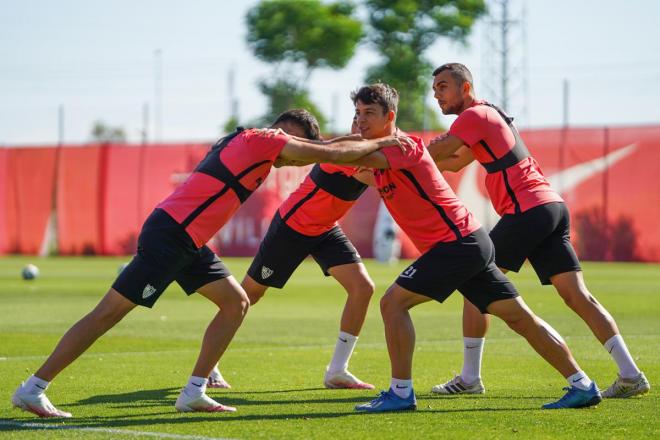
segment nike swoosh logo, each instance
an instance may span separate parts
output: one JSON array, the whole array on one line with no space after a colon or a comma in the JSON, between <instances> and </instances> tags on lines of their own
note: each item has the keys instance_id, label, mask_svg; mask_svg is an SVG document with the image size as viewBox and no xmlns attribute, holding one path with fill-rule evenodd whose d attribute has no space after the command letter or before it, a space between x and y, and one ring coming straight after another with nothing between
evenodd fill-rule
<instances>
[{"instance_id":1,"label":"nike swoosh logo","mask_svg":"<svg viewBox=\"0 0 660 440\"><path fill-rule=\"evenodd\" d=\"M472 346L470 346L466 345L465 348L468 349L472 349L480 347L478 345Z\"/></svg>"},{"instance_id":2,"label":"nike swoosh logo","mask_svg":"<svg viewBox=\"0 0 660 440\"><path fill-rule=\"evenodd\" d=\"M635 151L637 146L633 143L612 152L605 156L571 166L552 175L546 177L552 187L562 195L571 190L586 180L612 166ZM467 166L456 190L457 196L471 212L475 214L486 227L491 228L499 221L500 217L494 209L490 200L481 193L478 182L478 171L481 165L475 160Z\"/></svg>"},{"instance_id":3,"label":"nike swoosh logo","mask_svg":"<svg viewBox=\"0 0 660 440\"><path fill-rule=\"evenodd\" d=\"M614 346L612 346L608 352L610 354L611 354L614 348Z\"/></svg>"},{"instance_id":4,"label":"nike swoosh logo","mask_svg":"<svg viewBox=\"0 0 660 440\"><path fill-rule=\"evenodd\" d=\"M404 386L396 385L395 387L398 389L404 389L408 388L408 386Z\"/></svg>"},{"instance_id":5,"label":"nike swoosh logo","mask_svg":"<svg viewBox=\"0 0 660 440\"><path fill-rule=\"evenodd\" d=\"M200 387L204 384L201 383L197 384L198 383L192 383L192 385L199 387Z\"/></svg>"},{"instance_id":6,"label":"nike swoosh logo","mask_svg":"<svg viewBox=\"0 0 660 440\"><path fill-rule=\"evenodd\" d=\"M579 378L572 381L574 383L576 383L582 380L584 378L582 377Z\"/></svg>"},{"instance_id":7,"label":"nike swoosh logo","mask_svg":"<svg viewBox=\"0 0 660 440\"><path fill-rule=\"evenodd\" d=\"M575 187L592 176L603 171L635 151L637 144L631 144L616 150L604 156L566 168L566 169L548 177L547 178L550 183L558 192L562 193Z\"/></svg>"},{"instance_id":8,"label":"nike swoosh logo","mask_svg":"<svg viewBox=\"0 0 660 440\"><path fill-rule=\"evenodd\" d=\"M47 390L46 389L45 387L41 387L40 385L36 384L35 385L36 387L43 390Z\"/></svg>"},{"instance_id":9,"label":"nike swoosh logo","mask_svg":"<svg viewBox=\"0 0 660 440\"><path fill-rule=\"evenodd\" d=\"M338 339L343 342L346 343L349 341L346 339L342 339L340 336Z\"/></svg>"}]
</instances>

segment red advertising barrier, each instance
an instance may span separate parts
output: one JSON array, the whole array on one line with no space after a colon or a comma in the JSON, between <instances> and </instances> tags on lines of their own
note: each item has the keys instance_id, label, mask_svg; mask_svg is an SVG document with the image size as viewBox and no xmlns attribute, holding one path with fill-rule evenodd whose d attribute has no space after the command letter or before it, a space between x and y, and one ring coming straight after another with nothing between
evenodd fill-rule
<instances>
[{"instance_id":1,"label":"red advertising barrier","mask_svg":"<svg viewBox=\"0 0 660 440\"><path fill-rule=\"evenodd\" d=\"M141 224L156 204L168 195L185 178L207 151L209 144L127 145L121 144L94 144L81 146L10 148L0 148L0 253L37 253L46 248L48 226L53 204L57 214L56 231L57 247L59 254L133 254ZM641 127L525 130L522 136L554 187L562 194L572 213L573 238L582 260L660 261L660 229L655 224L660 212L660 126ZM222 255L253 256L280 202L299 184L308 171L308 167L274 169L264 183L221 231L211 240L210 245ZM485 172L474 162L459 173L445 173L445 177L458 195L486 227L492 227L498 219L489 202L483 184ZM363 256L371 256L373 231L379 199L377 193L369 189L342 221L342 226ZM416 256L414 247L403 237L403 256ZM427 141L438 133L422 133L422 137ZM57 188L53 192L53 182L57 169Z\"/></svg>"},{"instance_id":2,"label":"red advertising barrier","mask_svg":"<svg viewBox=\"0 0 660 440\"><path fill-rule=\"evenodd\" d=\"M10 250L10 241L8 221L8 217L10 214L10 210L8 194L9 190L9 181L8 162L9 150L0 148L0 255L8 253Z\"/></svg>"},{"instance_id":3,"label":"red advertising barrier","mask_svg":"<svg viewBox=\"0 0 660 440\"><path fill-rule=\"evenodd\" d=\"M99 228L101 209L101 200L99 194L101 146L91 145L84 148L70 147L62 147L60 152L58 168L57 209L57 233L59 254L78 254L91 255L101 253L101 237L99 233Z\"/></svg>"},{"instance_id":4,"label":"red advertising barrier","mask_svg":"<svg viewBox=\"0 0 660 440\"><path fill-rule=\"evenodd\" d=\"M27 147L5 149L0 157L0 200L1 204L0 237L0 249L6 253L14 253L37 254L43 248L47 229L53 206L53 192L57 150L52 147Z\"/></svg>"}]
</instances>

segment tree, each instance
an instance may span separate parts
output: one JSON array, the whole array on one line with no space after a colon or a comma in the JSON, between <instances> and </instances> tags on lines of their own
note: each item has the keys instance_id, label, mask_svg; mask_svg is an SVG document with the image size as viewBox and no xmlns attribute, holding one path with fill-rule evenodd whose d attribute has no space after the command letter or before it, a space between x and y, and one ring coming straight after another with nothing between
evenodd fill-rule
<instances>
[{"instance_id":1,"label":"tree","mask_svg":"<svg viewBox=\"0 0 660 440\"><path fill-rule=\"evenodd\" d=\"M486 12L485 0L365 0L365 5L369 12L370 29L368 35L369 42L375 46L383 59L381 63L370 68L367 74L367 82L383 81L395 87L400 93L400 102L397 123L403 130L418 130L425 126L436 130L440 125L435 112L425 105L424 98L428 91L434 66L424 57L424 52L440 37L446 37L464 44L476 20ZM425 114L427 119L424 125Z\"/></svg>"},{"instance_id":2,"label":"tree","mask_svg":"<svg viewBox=\"0 0 660 440\"><path fill-rule=\"evenodd\" d=\"M126 134L124 129L120 127L112 127L99 120L94 123L91 133L91 137L93 141L104 143L111 142L126 142Z\"/></svg>"},{"instance_id":3,"label":"tree","mask_svg":"<svg viewBox=\"0 0 660 440\"><path fill-rule=\"evenodd\" d=\"M318 68L327 68L338 69L344 67L352 57L358 43L362 37L362 24L352 16L356 7L350 2L342 0L332 3L323 3L319 0L264 0L249 11L246 18L248 30L247 41L257 58L263 61L275 64L275 73L268 79L263 79L260 83L260 90L269 98L269 110L263 117L263 121L272 121L279 113L292 107L305 108L316 115L323 130L326 120L317 107L311 102L307 88L308 81L313 71Z\"/></svg>"}]
</instances>

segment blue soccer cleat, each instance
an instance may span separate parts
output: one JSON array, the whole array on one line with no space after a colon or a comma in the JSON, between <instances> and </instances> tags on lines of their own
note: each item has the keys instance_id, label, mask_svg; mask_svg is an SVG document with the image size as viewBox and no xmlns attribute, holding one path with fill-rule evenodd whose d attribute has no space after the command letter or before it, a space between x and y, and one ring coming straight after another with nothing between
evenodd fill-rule
<instances>
[{"instance_id":1,"label":"blue soccer cleat","mask_svg":"<svg viewBox=\"0 0 660 440\"><path fill-rule=\"evenodd\" d=\"M554 409L577 408L583 408L596 405L602 401L602 396L594 381L588 390L582 390L573 386L563 388L568 391L562 398L555 402L549 403L542 406L542 409Z\"/></svg>"},{"instance_id":2,"label":"blue soccer cleat","mask_svg":"<svg viewBox=\"0 0 660 440\"><path fill-rule=\"evenodd\" d=\"M416 410L417 406L416 399L414 391L411 392L408 398L404 399L399 397L391 389L387 391L381 391L378 397L370 402L356 406L355 411L372 412L402 411L407 410Z\"/></svg>"}]
</instances>

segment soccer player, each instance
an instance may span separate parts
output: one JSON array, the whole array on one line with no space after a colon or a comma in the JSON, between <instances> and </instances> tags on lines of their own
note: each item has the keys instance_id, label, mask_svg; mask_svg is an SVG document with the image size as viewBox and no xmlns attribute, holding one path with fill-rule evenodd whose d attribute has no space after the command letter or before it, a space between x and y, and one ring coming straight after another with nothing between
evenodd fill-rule
<instances>
[{"instance_id":1,"label":"soccer player","mask_svg":"<svg viewBox=\"0 0 660 440\"><path fill-rule=\"evenodd\" d=\"M151 307L171 282L177 281L187 294L198 292L220 308L206 330L198 359L188 382L177 398L175 408L182 412L199 411L211 412L236 411L234 407L224 406L205 395L207 377L224 352L248 310L249 300L244 290L221 261L205 244L232 216L239 207L263 181L276 161L293 161L349 163L386 145L405 143L392 137L374 141L358 141L344 138L323 142L305 140L301 138L318 139L318 124L313 116L304 110L292 110L281 114L269 129L238 129L215 144L185 182L156 207L143 226L138 242L137 255L121 273L107 293L96 307L67 331L45 363L16 390L12 397L13 405L42 417L71 417L70 413L55 408L44 393L48 385L60 372L84 352L101 336L138 305Z\"/></svg>"},{"instance_id":2,"label":"soccer player","mask_svg":"<svg viewBox=\"0 0 660 440\"><path fill-rule=\"evenodd\" d=\"M348 364L364 322L370 299L374 292L374 285L358 253L337 222L354 204L367 187L370 178L373 182L373 176L370 170L359 171L357 167L327 164L316 164L301 184L281 205L275 215L242 284L253 306L270 287L282 289L294 271L309 254L313 257L325 275L334 277L346 291L347 297L340 323L340 329L332 359L325 372L324 383L326 388L374 389L373 385L363 382L348 371Z\"/></svg>"},{"instance_id":3,"label":"soccer player","mask_svg":"<svg viewBox=\"0 0 660 440\"><path fill-rule=\"evenodd\" d=\"M601 394L608 398L623 398L645 393L650 389L649 382L633 360L613 318L586 287L579 262L569 238L569 212L561 196L551 188L535 159L531 156L510 118L498 107L476 98L471 73L463 64L449 63L438 67L434 72L433 91L443 113L459 115L446 134L432 141L428 149L441 170L457 171L476 159L487 171L485 184L493 206L501 218L490 233L496 249L496 264L504 271L518 272L525 260L529 260L543 285L552 285L570 308L582 318L619 367L618 376L612 385ZM464 358L462 373L446 383L433 387L432 391L439 394L480 393L486 392L480 377L483 347L490 318L468 301L464 300L463 318Z\"/></svg>"},{"instance_id":4,"label":"soccer player","mask_svg":"<svg viewBox=\"0 0 660 440\"><path fill-rule=\"evenodd\" d=\"M356 164L372 168L379 192L392 216L423 255L401 273L394 284L390 286L381 300L381 312L385 327L385 334L392 370L390 388L370 402L355 407L357 411L375 412L416 409L416 400L412 383L412 362L416 333L408 310L419 304L433 300L442 302L457 289L483 313L491 313L503 319L509 327L524 337L541 356L566 378L570 387L568 392L559 400L542 406L548 409L592 406L600 402L601 397L597 387L579 367L562 338L545 322L533 314L504 275L494 264L494 247L487 234L472 215L457 198L438 170L420 138L414 138L417 147L402 154L389 147L356 160ZM361 134L364 138L372 139L396 133L396 113L398 98L397 91L383 83L363 87L352 95Z\"/></svg>"}]
</instances>

